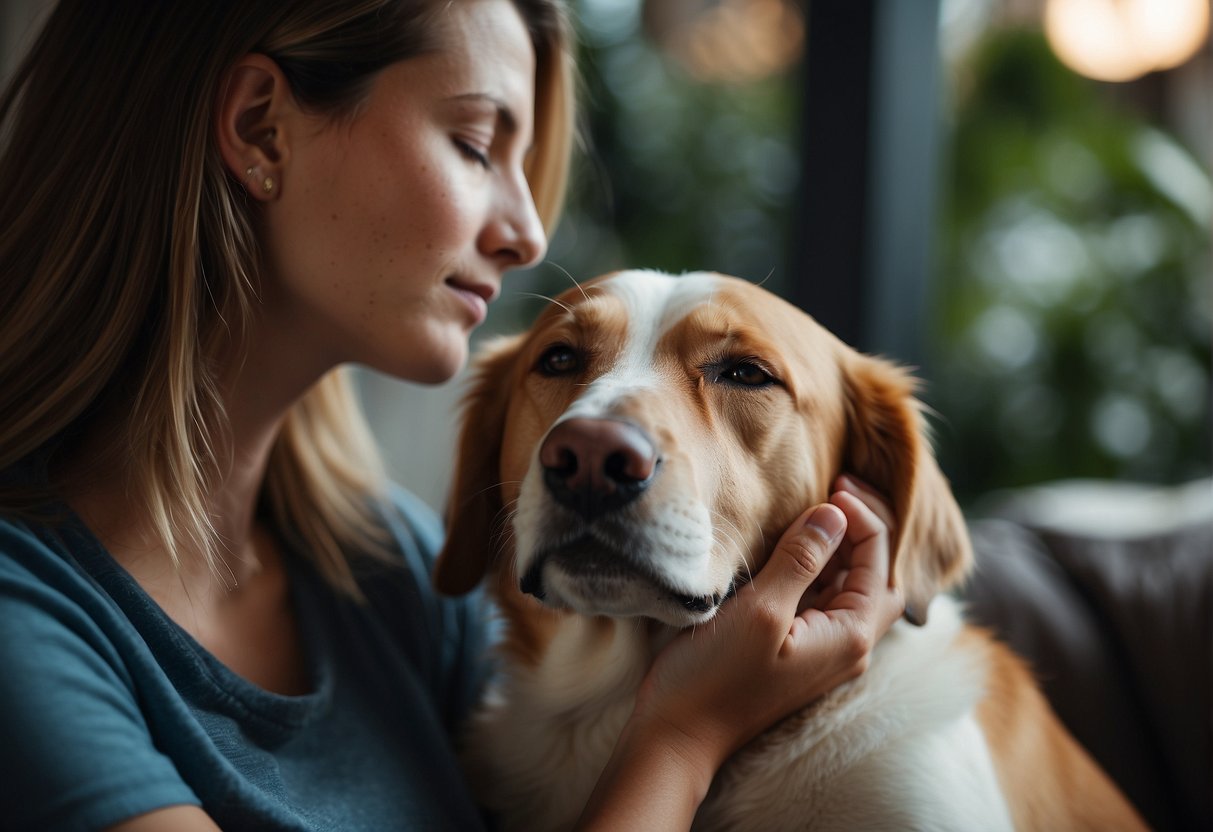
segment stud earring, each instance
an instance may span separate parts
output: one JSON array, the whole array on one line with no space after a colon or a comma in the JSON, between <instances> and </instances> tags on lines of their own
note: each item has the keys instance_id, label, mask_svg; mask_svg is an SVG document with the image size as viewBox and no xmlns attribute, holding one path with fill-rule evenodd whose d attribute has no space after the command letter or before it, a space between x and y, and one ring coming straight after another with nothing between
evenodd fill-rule
<instances>
[{"instance_id":1,"label":"stud earring","mask_svg":"<svg viewBox=\"0 0 1213 832\"><path fill-rule=\"evenodd\" d=\"M269 176L265 176L260 183L261 189L264 194L271 194L274 190L276 184L273 178ZM260 170L258 166L254 165L248 167L245 172L246 178L255 180L260 174Z\"/></svg>"}]
</instances>

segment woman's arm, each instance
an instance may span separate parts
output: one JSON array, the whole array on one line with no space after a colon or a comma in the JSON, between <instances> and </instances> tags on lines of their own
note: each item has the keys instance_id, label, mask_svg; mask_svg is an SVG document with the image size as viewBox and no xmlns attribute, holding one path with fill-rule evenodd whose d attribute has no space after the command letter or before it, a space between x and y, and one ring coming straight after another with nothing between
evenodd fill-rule
<instances>
[{"instance_id":1,"label":"woman's arm","mask_svg":"<svg viewBox=\"0 0 1213 832\"><path fill-rule=\"evenodd\" d=\"M162 830L175 830L175 832L220 832L219 828L206 812L197 806L187 805L179 805L156 810L129 819L107 828L106 832L158 832Z\"/></svg>"},{"instance_id":2,"label":"woman's arm","mask_svg":"<svg viewBox=\"0 0 1213 832\"><path fill-rule=\"evenodd\" d=\"M646 677L633 713L582 816L579 828L589 830L630 828L688 830L714 776L726 759L754 737L864 670L873 646L905 609L900 592L889 587L889 530L892 514L876 494L851 480L841 477L829 502L804 513L781 539L766 566L721 611L713 623L681 635L662 652ZM828 587L814 587L814 606L806 606L806 592L838 552Z\"/></svg>"}]
</instances>

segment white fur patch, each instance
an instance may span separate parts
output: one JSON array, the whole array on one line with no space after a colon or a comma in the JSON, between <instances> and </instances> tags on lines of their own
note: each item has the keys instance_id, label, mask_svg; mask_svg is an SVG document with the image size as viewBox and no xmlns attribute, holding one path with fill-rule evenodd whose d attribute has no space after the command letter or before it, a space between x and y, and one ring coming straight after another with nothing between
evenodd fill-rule
<instances>
[{"instance_id":1,"label":"white fur patch","mask_svg":"<svg viewBox=\"0 0 1213 832\"><path fill-rule=\"evenodd\" d=\"M987 669L980 653L959 648L955 641L964 626L957 601L940 596L931 605L928 625L919 629L900 621L875 649L868 671L858 679L839 688L774 732L775 741L760 747L761 753L742 752L722 770L697 818L695 829L832 830L877 829L1012 830L1009 811L1001 794L990 753L974 712L983 695Z\"/></svg>"},{"instance_id":2,"label":"white fur patch","mask_svg":"<svg viewBox=\"0 0 1213 832\"><path fill-rule=\"evenodd\" d=\"M627 336L618 361L610 370L594 380L558 420L557 424L568 419L609 415L619 398L643 391L659 391L663 382L654 370L652 360L658 341L697 305L711 298L718 284L716 277L710 273L696 272L677 277L657 272L634 270L618 274L602 285L603 289L624 302L627 316Z\"/></svg>"},{"instance_id":3,"label":"white fur patch","mask_svg":"<svg viewBox=\"0 0 1213 832\"><path fill-rule=\"evenodd\" d=\"M925 628L898 623L874 651L869 669L739 753L721 770L696 818L694 830L809 830L908 829L998 832L1012 829L1009 811L999 789L989 750L974 716L984 690L986 671L982 654L955 644L963 626L957 601L942 596L933 602ZM472 771L478 793L498 813L506 830L571 829L587 799L633 706L635 692L658 645L647 642L641 627L618 626L609 641L584 620L573 618L536 669L512 668L472 729Z\"/></svg>"},{"instance_id":4,"label":"white fur patch","mask_svg":"<svg viewBox=\"0 0 1213 832\"><path fill-rule=\"evenodd\" d=\"M539 667L508 666L470 726L465 763L478 798L501 819L506 829L543 831L569 829L579 816L633 708L635 695L654 653L639 622L618 621L608 641L589 618L571 616L555 636Z\"/></svg>"}]
</instances>

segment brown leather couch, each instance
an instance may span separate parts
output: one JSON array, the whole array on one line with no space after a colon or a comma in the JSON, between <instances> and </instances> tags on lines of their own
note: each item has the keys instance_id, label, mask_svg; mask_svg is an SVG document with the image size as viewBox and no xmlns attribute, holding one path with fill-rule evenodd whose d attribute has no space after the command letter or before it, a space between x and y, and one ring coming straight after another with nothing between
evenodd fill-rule
<instances>
[{"instance_id":1,"label":"brown leather couch","mask_svg":"<svg viewBox=\"0 0 1213 832\"><path fill-rule=\"evenodd\" d=\"M961 594L968 600L970 619L992 629L1030 662L1059 717L1112 776L1154 829L1213 831L1213 480L1165 489L1098 483L1067 483L1001 497L970 522L978 567Z\"/></svg>"}]
</instances>

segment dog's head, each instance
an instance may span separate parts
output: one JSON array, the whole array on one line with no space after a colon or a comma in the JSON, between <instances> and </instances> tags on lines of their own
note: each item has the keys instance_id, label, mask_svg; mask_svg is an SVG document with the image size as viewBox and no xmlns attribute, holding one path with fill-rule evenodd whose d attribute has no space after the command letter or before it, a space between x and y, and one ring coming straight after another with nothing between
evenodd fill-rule
<instances>
[{"instance_id":1,"label":"dog's head","mask_svg":"<svg viewBox=\"0 0 1213 832\"><path fill-rule=\"evenodd\" d=\"M482 354L466 406L448 518L448 538L434 576L440 591L465 593L490 572L507 606L542 604L594 616L642 616L680 627L707 621L738 582L760 567L787 526L809 505L824 501L837 474L850 471L886 495L896 516L893 581L905 592L910 620L923 617L932 596L961 577L972 557L959 508L932 456L911 376L887 362L853 351L799 310L747 281L703 272L678 277L628 270L601 278L559 296L526 334L497 342Z\"/></svg>"}]
</instances>

